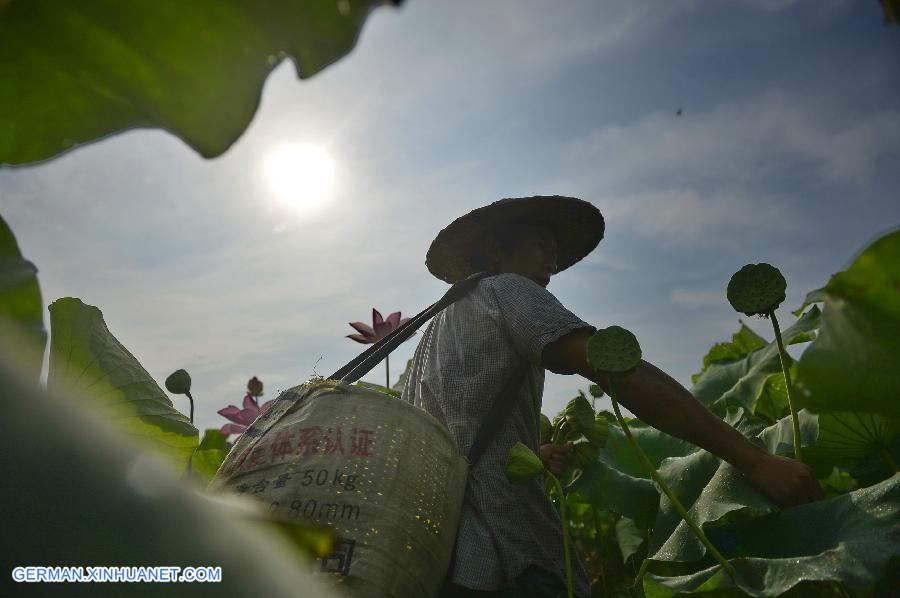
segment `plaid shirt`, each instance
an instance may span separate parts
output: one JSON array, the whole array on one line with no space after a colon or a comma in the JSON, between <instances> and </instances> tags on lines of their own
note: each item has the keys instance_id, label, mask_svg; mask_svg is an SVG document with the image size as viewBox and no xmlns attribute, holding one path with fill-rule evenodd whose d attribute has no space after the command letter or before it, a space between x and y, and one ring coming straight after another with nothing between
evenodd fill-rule
<instances>
[{"instance_id":1,"label":"plaid shirt","mask_svg":"<svg viewBox=\"0 0 900 598\"><path fill-rule=\"evenodd\" d=\"M479 590L497 590L514 585L514 580L530 565L537 565L566 580L560 518L545 492L540 477L518 486L508 482L503 470L510 447L519 440L538 453L540 442L539 419L544 380L541 356L545 346L574 330L592 327L565 309L553 295L531 280L516 274L501 274L483 279L470 293L435 316L424 333L415 352L412 368L403 395L405 400L426 410L450 429L462 455L467 454L483 419L513 373L520 372L514 405L498 433L470 473L457 539L453 583ZM575 593L582 597L590 594L586 573L575 558L574 569Z\"/></svg>"}]
</instances>

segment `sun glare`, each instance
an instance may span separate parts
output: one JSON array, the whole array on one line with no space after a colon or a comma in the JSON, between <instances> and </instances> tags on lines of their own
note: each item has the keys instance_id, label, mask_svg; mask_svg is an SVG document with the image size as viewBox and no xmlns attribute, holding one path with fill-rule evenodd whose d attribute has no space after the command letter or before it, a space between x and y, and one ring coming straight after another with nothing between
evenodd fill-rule
<instances>
[{"instance_id":1,"label":"sun glare","mask_svg":"<svg viewBox=\"0 0 900 598\"><path fill-rule=\"evenodd\" d=\"M304 143L296 143L279 146L267 154L264 159L264 175L271 190L277 199L293 207L306 211L318 209L332 198L334 187L334 160L322 147Z\"/></svg>"}]
</instances>

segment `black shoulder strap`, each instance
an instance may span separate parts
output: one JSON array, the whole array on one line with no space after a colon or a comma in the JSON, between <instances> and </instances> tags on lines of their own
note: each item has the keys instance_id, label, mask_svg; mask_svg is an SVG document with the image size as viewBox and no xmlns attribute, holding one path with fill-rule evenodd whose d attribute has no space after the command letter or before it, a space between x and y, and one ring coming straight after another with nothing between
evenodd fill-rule
<instances>
[{"instance_id":1,"label":"black shoulder strap","mask_svg":"<svg viewBox=\"0 0 900 598\"><path fill-rule=\"evenodd\" d=\"M421 325L446 307L468 294L482 278L491 275L487 272L479 272L453 284L441 299L412 318L406 323L373 345L333 374L328 378L348 383L356 382L378 364L394 349L414 334ZM506 382L499 396L495 398L490 410L479 428L472 446L467 456L470 465L474 466L495 436L512 406L516 395L516 385L520 383L524 367L519 367Z\"/></svg>"},{"instance_id":2,"label":"black shoulder strap","mask_svg":"<svg viewBox=\"0 0 900 598\"><path fill-rule=\"evenodd\" d=\"M403 342L412 336L421 325L446 307L460 299L473 289L482 278L491 275L487 272L479 272L454 283L441 299L418 314L384 338L374 344L350 362L327 378L337 380L347 383L352 383L358 380L378 364L392 351Z\"/></svg>"},{"instance_id":3,"label":"black shoulder strap","mask_svg":"<svg viewBox=\"0 0 900 598\"><path fill-rule=\"evenodd\" d=\"M498 433L503 422L513 407L516 395L516 385L521 383L522 376L526 371L524 366L519 366L512 374L506 382L499 396L496 397L489 411L481 423L467 457L470 467L475 465Z\"/></svg>"}]
</instances>

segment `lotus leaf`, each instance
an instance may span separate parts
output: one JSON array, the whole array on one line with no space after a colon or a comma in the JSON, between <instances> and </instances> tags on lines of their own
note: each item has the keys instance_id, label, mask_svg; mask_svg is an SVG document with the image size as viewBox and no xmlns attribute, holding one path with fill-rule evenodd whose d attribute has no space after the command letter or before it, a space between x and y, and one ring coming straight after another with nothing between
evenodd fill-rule
<instances>
[{"instance_id":1,"label":"lotus leaf","mask_svg":"<svg viewBox=\"0 0 900 598\"><path fill-rule=\"evenodd\" d=\"M767 498L754 489L735 468L705 451L699 450L691 455L666 461L660 468L660 473L701 527L718 526L725 522L748 519L776 511L777 507ZM700 562L704 557L704 548L663 496L650 545L651 558L655 561L676 561L688 563ZM740 423L738 427L746 435L751 435L771 453L784 455L793 454L791 417L787 417L755 434L759 427L751 423ZM817 434L817 417L802 410L799 415L802 445L809 446L814 442ZM731 422L742 422L740 410L735 410L728 416Z\"/></svg>"},{"instance_id":2,"label":"lotus leaf","mask_svg":"<svg viewBox=\"0 0 900 598\"><path fill-rule=\"evenodd\" d=\"M850 474L864 485L869 485L882 480L897 471L897 463L900 459L900 422L876 414L861 412L824 412L819 415L819 434L817 440L808 450L805 456L807 463L814 467L820 477L825 477L835 466L849 470Z\"/></svg>"},{"instance_id":3,"label":"lotus leaf","mask_svg":"<svg viewBox=\"0 0 900 598\"><path fill-rule=\"evenodd\" d=\"M270 71L286 57L292 57L300 78L309 77L352 50L369 10L385 2L378 0L344 0L337 2L234 0L161 0L123 3L113 0L81 0L72 3L49 0L6 0L0 3L0 72L4 73L0 94L0 163L20 164L49 158L78 145L132 127L159 127L174 133L205 157L215 157L226 151L248 126L259 103L261 89Z\"/></svg>"},{"instance_id":4,"label":"lotus leaf","mask_svg":"<svg viewBox=\"0 0 900 598\"><path fill-rule=\"evenodd\" d=\"M221 582L213 584L216 592L226 596L308 597L327 598L335 595L315 580L291 544L262 521L267 512L248 507L238 510L197 491L167 468L156 456L135 449L100 411L57 391L46 392L8 364L8 347L0 347L0 388L18 400L4 402L4 416L0 420L0 468L4 476L4 489L0 503L4 519L5 563L56 565L209 565L222 567ZM36 592L41 595L94 596L107 593L93 584L70 584L66 590ZM149 595L160 592L156 584L119 584L109 595ZM205 592L194 584L175 584L166 587L166 596L196 596ZM254 512L259 522L251 522L241 515L246 511Z\"/></svg>"},{"instance_id":5,"label":"lotus leaf","mask_svg":"<svg viewBox=\"0 0 900 598\"><path fill-rule=\"evenodd\" d=\"M753 352L766 346L768 342L748 327L741 320L739 331L732 336L732 342L716 343L703 358L703 369L696 374L692 375L692 382L696 383L707 370L711 364L716 363L738 360Z\"/></svg>"},{"instance_id":6,"label":"lotus leaf","mask_svg":"<svg viewBox=\"0 0 900 598\"><path fill-rule=\"evenodd\" d=\"M198 444L198 432L184 415L174 408L172 402L130 352L114 337L105 324L101 310L73 298L63 298L50 305L52 333L49 363L48 386L51 390L82 397L121 431L174 460L182 467Z\"/></svg>"},{"instance_id":7,"label":"lotus leaf","mask_svg":"<svg viewBox=\"0 0 900 598\"><path fill-rule=\"evenodd\" d=\"M192 467L194 472L199 475L203 482L207 483L213 478L231 447L227 440L227 436L223 435L218 429L207 429L192 457Z\"/></svg>"},{"instance_id":8,"label":"lotus leaf","mask_svg":"<svg viewBox=\"0 0 900 598\"><path fill-rule=\"evenodd\" d=\"M19 352L28 363L31 377L37 381L40 373L47 336L43 322L43 309L36 267L29 261L23 258L14 235L4 219L0 216L0 323L1 331L6 335L16 335L19 339ZM15 330L5 328L11 325Z\"/></svg>"},{"instance_id":9,"label":"lotus leaf","mask_svg":"<svg viewBox=\"0 0 900 598\"><path fill-rule=\"evenodd\" d=\"M815 411L866 411L900 419L900 377L896 373L900 357L900 238L900 230L882 236L863 251L845 272L835 275L825 287L826 297L821 329L817 338L806 350L799 361L796 384L801 405Z\"/></svg>"},{"instance_id":10,"label":"lotus leaf","mask_svg":"<svg viewBox=\"0 0 900 598\"><path fill-rule=\"evenodd\" d=\"M732 362L711 364L691 390L692 394L702 403L721 416L731 407L741 407L749 412L753 412L763 390L764 385L769 376L782 372L777 344L773 341L763 348L749 354L743 359ZM808 332L819 327L821 311L815 306L800 317L795 323L784 331L783 338L793 338L803 332Z\"/></svg>"},{"instance_id":11,"label":"lotus leaf","mask_svg":"<svg viewBox=\"0 0 900 598\"><path fill-rule=\"evenodd\" d=\"M633 519L641 529L647 530L652 527L657 511L659 500L659 492L650 480L634 477L621 472L604 462L599 460L590 467L583 469L582 474L566 488L571 492L579 492L589 497L595 508L599 510L607 510Z\"/></svg>"},{"instance_id":12,"label":"lotus leaf","mask_svg":"<svg viewBox=\"0 0 900 598\"><path fill-rule=\"evenodd\" d=\"M721 573L717 565L687 574L677 574L677 566L651 561L644 585L646 598L672 597L677 593L701 593L715 595L733 595L739 590L753 597L778 596L796 587L810 586L809 595L816 595L814 582L837 581L851 589L868 590L894 570L900 553L900 473L878 484L822 501L807 504L746 521L735 522L727 526L708 528L710 535L723 549L738 573L736 583Z\"/></svg>"}]
</instances>

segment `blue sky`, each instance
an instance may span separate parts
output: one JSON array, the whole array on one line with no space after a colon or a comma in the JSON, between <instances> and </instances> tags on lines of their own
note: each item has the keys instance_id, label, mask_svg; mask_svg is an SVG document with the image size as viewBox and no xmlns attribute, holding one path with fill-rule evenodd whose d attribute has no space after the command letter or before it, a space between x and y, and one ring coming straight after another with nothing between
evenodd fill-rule
<instances>
[{"instance_id":1,"label":"blue sky","mask_svg":"<svg viewBox=\"0 0 900 598\"><path fill-rule=\"evenodd\" d=\"M255 374L267 384L267 398L315 373L328 375L364 347L345 338L351 321L368 321L372 307L412 315L436 299L447 286L427 273L423 256L434 235L455 217L502 197L539 194L572 195L595 203L607 218L607 237L586 260L554 278L549 288L568 308L596 326L623 325L638 334L646 357L687 386L707 347L736 331L738 317L723 297L729 276L745 263L767 261L780 267L789 282L785 308L793 308L874 237L900 223L900 28L883 26L877 1L712 0L569 2L442 2L411 0L399 10L379 9L369 18L354 52L312 79L298 81L290 64L278 66L266 84L260 108L248 131L223 157L206 161L170 134L149 129L125 132L35 167L0 169L0 209L18 237L23 253L37 265L45 301L74 295L102 309L110 328L158 381L182 366L192 374L200 428L225 423L215 410L240 401L246 380ZM293 141L321 146L333 157L337 181L329 204L312 214L276 200L262 166L275 147ZM587 381L548 374L544 411L552 416ZM393 376L415 348L411 340L394 352ZM769 338L768 322L749 320L749 325ZM366 379L383 381L380 365ZM788 309L781 309L785 327L793 320Z\"/></svg>"}]
</instances>

